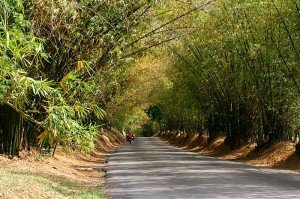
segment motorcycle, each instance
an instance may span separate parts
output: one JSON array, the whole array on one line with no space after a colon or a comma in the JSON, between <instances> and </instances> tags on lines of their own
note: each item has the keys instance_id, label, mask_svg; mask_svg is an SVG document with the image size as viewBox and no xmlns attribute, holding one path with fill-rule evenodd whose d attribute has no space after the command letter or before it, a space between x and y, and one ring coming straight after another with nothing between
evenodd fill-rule
<instances>
[{"instance_id":1,"label":"motorcycle","mask_svg":"<svg viewBox=\"0 0 300 199\"><path fill-rule=\"evenodd\" d=\"M126 141L129 142L130 145L131 143L134 139L134 136L131 134L127 134L126 137Z\"/></svg>"}]
</instances>

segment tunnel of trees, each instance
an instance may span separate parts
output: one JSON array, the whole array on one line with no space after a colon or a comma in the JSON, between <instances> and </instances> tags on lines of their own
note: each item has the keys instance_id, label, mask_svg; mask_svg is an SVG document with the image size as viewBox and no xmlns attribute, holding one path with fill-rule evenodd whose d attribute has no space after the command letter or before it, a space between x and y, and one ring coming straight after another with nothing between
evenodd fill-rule
<instances>
[{"instance_id":1,"label":"tunnel of trees","mask_svg":"<svg viewBox=\"0 0 300 199\"><path fill-rule=\"evenodd\" d=\"M36 147L55 149L57 145L69 146L75 143L78 149L86 152L93 148L101 128L114 127L121 131L133 131L145 136L151 136L159 132L183 131L189 133L198 133L207 132L211 141L221 134L226 136L226 143L233 149L254 140L259 148L274 142L288 140L297 141L299 137L300 121L300 0L244 0L192 0L186 1L176 0L130 0L126 1L66 0L49 1L21 0L5 0L0 2L0 152L13 156L17 155L21 149Z\"/></svg>"}]
</instances>

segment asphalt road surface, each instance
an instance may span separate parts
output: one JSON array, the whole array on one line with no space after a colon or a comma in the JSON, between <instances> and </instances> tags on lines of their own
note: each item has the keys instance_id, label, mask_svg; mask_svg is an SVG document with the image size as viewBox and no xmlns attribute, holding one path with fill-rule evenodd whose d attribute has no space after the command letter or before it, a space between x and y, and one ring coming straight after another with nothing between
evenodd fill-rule
<instances>
[{"instance_id":1,"label":"asphalt road surface","mask_svg":"<svg viewBox=\"0 0 300 199\"><path fill-rule=\"evenodd\" d=\"M239 163L199 155L195 153L185 151L171 146L156 138L138 138L130 145L127 143L115 153L110 156L107 169L107 193L114 199L149 199L163 198L161 199L174 198L188 199L195 198L237 198L241 199L252 198L278 198L282 199L287 198L300 199L300 175L292 172L249 166Z\"/></svg>"}]
</instances>

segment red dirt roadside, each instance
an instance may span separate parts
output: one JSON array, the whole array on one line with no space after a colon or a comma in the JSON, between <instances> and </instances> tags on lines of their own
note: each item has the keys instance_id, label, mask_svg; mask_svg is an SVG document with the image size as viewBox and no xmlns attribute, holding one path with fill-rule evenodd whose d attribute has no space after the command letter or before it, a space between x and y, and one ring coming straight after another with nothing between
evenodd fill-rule
<instances>
[{"instance_id":1,"label":"red dirt roadside","mask_svg":"<svg viewBox=\"0 0 300 199\"><path fill-rule=\"evenodd\" d=\"M88 154L84 154L77 151L66 151L59 147L53 158L46 155L41 155L41 153L36 150L26 151L22 151L20 157L16 157L11 160L6 157L8 156L0 155L0 169L5 172L18 173L22 174L23 173L33 175L40 175L48 178L55 179L60 182L65 181L79 184L86 187L102 187L104 184L104 177L105 173L101 168L105 165L106 159L106 155L112 152L122 145L124 138L120 133L111 131L103 131L99 139L95 144L97 148ZM45 195L45 193L39 193L38 189L33 190L26 190L27 196L34 195ZM20 198L13 195L6 194L4 198Z\"/></svg>"},{"instance_id":2,"label":"red dirt roadside","mask_svg":"<svg viewBox=\"0 0 300 199\"><path fill-rule=\"evenodd\" d=\"M286 170L290 170L300 172L300 157L295 156L295 143L291 142L281 142L273 144L270 146L259 151L255 151L256 144L253 142L234 150L230 150L230 149L224 142L226 136L221 136L211 142L207 142L205 134L201 136L198 134L186 134L182 132L174 132L169 134L160 134L159 137L164 140L175 146L198 153L202 155L215 157L219 157L225 159L242 162L255 166L260 166L276 168Z\"/></svg>"}]
</instances>

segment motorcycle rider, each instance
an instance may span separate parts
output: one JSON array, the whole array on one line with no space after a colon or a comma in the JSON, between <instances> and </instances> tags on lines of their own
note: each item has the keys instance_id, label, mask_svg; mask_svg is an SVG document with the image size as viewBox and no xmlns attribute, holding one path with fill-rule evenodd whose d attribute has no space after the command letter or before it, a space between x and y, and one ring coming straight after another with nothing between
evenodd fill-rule
<instances>
[{"instance_id":1,"label":"motorcycle rider","mask_svg":"<svg viewBox=\"0 0 300 199\"><path fill-rule=\"evenodd\" d=\"M134 140L134 138L133 134L129 132L129 133L126 134L126 141L128 141L131 145L132 140Z\"/></svg>"}]
</instances>

